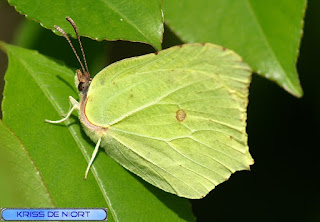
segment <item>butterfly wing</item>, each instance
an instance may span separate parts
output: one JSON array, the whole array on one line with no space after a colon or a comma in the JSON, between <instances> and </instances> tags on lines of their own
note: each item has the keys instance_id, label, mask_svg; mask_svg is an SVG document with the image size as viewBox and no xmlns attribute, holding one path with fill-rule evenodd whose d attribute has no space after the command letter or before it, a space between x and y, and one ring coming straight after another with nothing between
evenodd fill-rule
<instances>
[{"instance_id":1,"label":"butterfly wing","mask_svg":"<svg viewBox=\"0 0 320 222\"><path fill-rule=\"evenodd\" d=\"M226 180L236 171L248 169L253 162L248 150L246 128L246 109L248 101L248 91L251 75L251 70L236 53L212 44L187 44L182 46L178 46L153 54L123 60L109 66L96 75L91 84L87 96L85 112L88 119L92 124L109 128L102 141L102 145L110 156L123 166L152 184L166 191L180 196L194 199L203 197L217 185Z\"/></svg>"}]
</instances>

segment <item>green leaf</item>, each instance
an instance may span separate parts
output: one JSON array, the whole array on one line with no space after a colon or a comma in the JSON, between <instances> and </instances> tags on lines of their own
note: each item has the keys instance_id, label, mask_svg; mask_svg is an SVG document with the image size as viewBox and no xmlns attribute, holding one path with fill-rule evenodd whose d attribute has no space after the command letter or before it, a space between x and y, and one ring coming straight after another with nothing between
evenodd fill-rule
<instances>
[{"instance_id":1,"label":"green leaf","mask_svg":"<svg viewBox=\"0 0 320 222\"><path fill-rule=\"evenodd\" d=\"M186 42L210 42L222 45L226 47L234 50L241 55L244 59L257 73L266 77L276 82L286 90L296 96L302 96L302 91L295 66L299 49L299 45L302 31L303 19L306 6L306 0L284 0L280 1L274 0L259 1L245 0L202 0L196 1L188 0L184 1L176 0L164 0L164 12L166 22L169 26L180 38Z\"/></svg>"},{"instance_id":2,"label":"green leaf","mask_svg":"<svg viewBox=\"0 0 320 222\"><path fill-rule=\"evenodd\" d=\"M0 119L0 206L5 207L54 207L51 197L36 166L21 142Z\"/></svg>"},{"instance_id":3,"label":"green leaf","mask_svg":"<svg viewBox=\"0 0 320 222\"><path fill-rule=\"evenodd\" d=\"M161 0L102 0L96 1L84 0L80 1L72 0L67 1L61 0L50 1L32 0L26 0L22 1L16 0L9 0L10 4L15 6L16 10L25 15L29 18L35 20L48 29L53 29L54 25L58 25L71 35L75 36L73 29L65 19L66 15L70 17L77 23L80 35L89 37L98 40L125 40L143 42L151 45L160 51L163 31L163 19L161 9Z\"/></svg>"},{"instance_id":4,"label":"green leaf","mask_svg":"<svg viewBox=\"0 0 320 222\"><path fill-rule=\"evenodd\" d=\"M95 76L89 88L86 100L81 104L85 104L85 113L81 118L87 118L90 124L86 124L88 134L95 142L102 136L102 144L108 155L125 167L153 185L182 197L195 199L204 197L219 184L225 181L236 171L248 169L253 162L248 150L246 128L246 109L248 101L248 89L251 78L251 70L236 53L221 47L211 44L186 44L161 51L157 54L150 54L143 56L126 59L108 66Z\"/></svg>"},{"instance_id":5,"label":"green leaf","mask_svg":"<svg viewBox=\"0 0 320 222\"><path fill-rule=\"evenodd\" d=\"M83 179L87 164L85 160L90 158L94 145L86 136L80 126L78 118L74 116L66 122L67 126L44 123L44 119L58 119L60 115L67 113L69 107L68 96L78 97L74 85L74 72L63 66L34 51L24 49L1 43L9 57L9 67L5 77L6 81L3 104L3 120L22 140L41 173L51 195L56 207L109 207L109 221L130 221L134 220L149 221L174 221L193 220L190 205L187 200L182 199L164 192L144 182L120 166L103 152L100 152L92 167L92 171L87 180Z\"/></svg>"}]
</instances>

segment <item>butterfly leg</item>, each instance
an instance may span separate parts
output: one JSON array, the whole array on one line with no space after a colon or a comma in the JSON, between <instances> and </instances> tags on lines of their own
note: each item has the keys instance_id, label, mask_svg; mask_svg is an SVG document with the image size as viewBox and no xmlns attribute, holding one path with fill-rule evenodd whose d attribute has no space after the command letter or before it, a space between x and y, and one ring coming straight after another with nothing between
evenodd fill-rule
<instances>
[{"instance_id":1,"label":"butterfly leg","mask_svg":"<svg viewBox=\"0 0 320 222\"><path fill-rule=\"evenodd\" d=\"M60 123L64 121L70 117L71 113L75 110L79 110L80 108L79 102L75 100L72 96L69 96L69 101L71 105L72 108L69 111L65 117L61 119L56 121L48 120L46 118L45 122L51 123L55 124Z\"/></svg>"},{"instance_id":2,"label":"butterfly leg","mask_svg":"<svg viewBox=\"0 0 320 222\"><path fill-rule=\"evenodd\" d=\"M101 137L100 137L96 145L93 153L87 168L85 174L85 179L87 179L87 176L91 166L94 160L99 149L100 144L101 140Z\"/></svg>"}]
</instances>

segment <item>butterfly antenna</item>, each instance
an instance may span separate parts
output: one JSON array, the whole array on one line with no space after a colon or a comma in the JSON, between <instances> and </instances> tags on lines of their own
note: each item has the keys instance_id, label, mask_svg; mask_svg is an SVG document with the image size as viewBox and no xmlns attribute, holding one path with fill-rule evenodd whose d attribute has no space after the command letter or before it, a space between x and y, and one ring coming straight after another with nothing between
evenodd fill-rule
<instances>
[{"instance_id":1,"label":"butterfly antenna","mask_svg":"<svg viewBox=\"0 0 320 222\"><path fill-rule=\"evenodd\" d=\"M63 29L58 26L55 25L54 28L64 36L68 42L72 49L76 57L80 64L83 71L84 73L85 71L84 67L75 49L70 40L70 39Z\"/></svg>"},{"instance_id":2,"label":"butterfly antenna","mask_svg":"<svg viewBox=\"0 0 320 222\"><path fill-rule=\"evenodd\" d=\"M72 25L77 37L80 47L83 57L83 58L87 72L89 73L89 72L86 59L84 51L80 38L80 36L79 36L77 27L75 23L70 17L66 17L66 20Z\"/></svg>"}]
</instances>

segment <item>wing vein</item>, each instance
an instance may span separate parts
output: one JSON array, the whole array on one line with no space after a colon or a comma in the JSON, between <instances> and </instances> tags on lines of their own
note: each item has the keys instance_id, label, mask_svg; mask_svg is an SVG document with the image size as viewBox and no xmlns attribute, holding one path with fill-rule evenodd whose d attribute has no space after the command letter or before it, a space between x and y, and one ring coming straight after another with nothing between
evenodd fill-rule
<instances>
[{"instance_id":1,"label":"wing vein","mask_svg":"<svg viewBox=\"0 0 320 222\"><path fill-rule=\"evenodd\" d=\"M132 115L149 107L156 104L160 101L173 93L174 93L180 90L189 86L197 83L203 81L211 79L209 78L205 78L198 81L192 82L185 85L183 85L172 90L165 94L160 96L153 101L144 105L141 106L135 109L124 114L110 123L109 122L109 126L111 126L123 120L131 115Z\"/></svg>"},{"instance_id":2,"label":"wing vein","mask_svg":"<svg viewBox=\"0 0 320 222\"><path fill-rule=\"evenodd\" d=\"M117 140L120 143L126 147L131 149L130 150L143 159L147 162L148 162L152 165L158 168L167 173L173 177L178 180L182 183L189 187L193 190L200 195L201 195L198 191L188 184L178 178L171 173L159 166L154 163L150 160L145 157L131 147L126 144L114 135L113 134L113 138ZM161 175L167 183L175 192L175 193L179 194L179 192L174 188L172 186L168 181L167 179L166 179Z\"/></svg>"}]
</instances>

